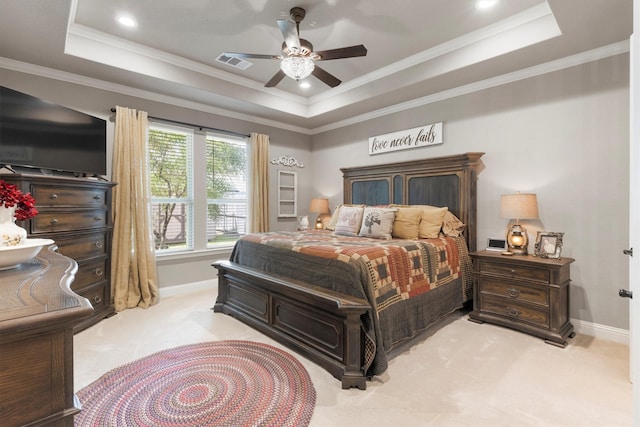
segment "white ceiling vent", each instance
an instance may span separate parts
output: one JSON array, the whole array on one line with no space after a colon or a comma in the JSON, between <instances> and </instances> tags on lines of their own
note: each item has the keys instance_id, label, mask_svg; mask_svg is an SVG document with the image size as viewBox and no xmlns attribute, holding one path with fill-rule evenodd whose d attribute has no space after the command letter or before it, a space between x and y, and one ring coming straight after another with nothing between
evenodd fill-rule
<instances>
[{"instance_id":1,"label":"white ceiling vent","mask_svg":"<svg viewBox=\"0 0 640 427\"><path fill-rule=\"evenodd\" d=\"M216 59L218 62L221 62L238 69L244 70L254 64L250 62L236 57L230 57L225 55L225 53L221 53Z\"/></svg>"}]
</instances>

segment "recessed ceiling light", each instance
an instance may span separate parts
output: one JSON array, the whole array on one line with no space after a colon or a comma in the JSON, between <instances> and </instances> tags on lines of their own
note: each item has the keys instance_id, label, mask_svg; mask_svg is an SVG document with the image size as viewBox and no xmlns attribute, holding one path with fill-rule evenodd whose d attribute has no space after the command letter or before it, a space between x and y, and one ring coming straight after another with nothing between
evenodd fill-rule
<instances>
[{"instance_id":1,"label":"recessed ceiling light","mask_svg":"<svg viewBox=\"0 0 640 427\"><path fill-rule=\"evenodd\" d=\"M499 0L478 0L476 3L476 8L479 9L487 9L492 7L496 5L498 1Z\"/></svg>"},{"instance_id":2,"label":"recessed ceiling light","mask_svg":"<svg viewBox=\"0 0 640 427\"><path fill-rule=\"evenodd\" d=\"M116 20L122 25L128 27L135 27L137 26L137 22L131 17L126 15L121 15L116 18Z\"/></svg>"}]
</instances>

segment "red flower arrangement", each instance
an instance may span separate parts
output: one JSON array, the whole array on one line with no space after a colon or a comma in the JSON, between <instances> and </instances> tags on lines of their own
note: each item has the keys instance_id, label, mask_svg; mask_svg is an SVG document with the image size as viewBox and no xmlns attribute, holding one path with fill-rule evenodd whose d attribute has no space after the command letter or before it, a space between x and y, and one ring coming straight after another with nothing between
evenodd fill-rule
<instances>
[{"instance_id":1,"label":"red flower arrangement","mask_svg":"<svg viewBox=\"0 0 640 427\"><path fill-rule=\"evenodd\" d=\"M15 218L18 220L26 220L35 216L39 213L35 207L35 201L30 193L23 193L18 189L16 185L10 184L0 179L0 207L5 206L3 207L10 208L16 205Z\"/></svg>"}]
</instances>

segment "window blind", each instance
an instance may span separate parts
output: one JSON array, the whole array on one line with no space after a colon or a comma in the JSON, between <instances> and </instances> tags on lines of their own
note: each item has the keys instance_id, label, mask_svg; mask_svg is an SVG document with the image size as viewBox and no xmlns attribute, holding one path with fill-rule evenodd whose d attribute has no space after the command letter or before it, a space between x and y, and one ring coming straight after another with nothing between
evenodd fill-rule
<instances>
[{"instance_id":1,"label":"window blind","mask_svg":"<svg viewBox=\"0 0 640 427\"><path fill-rule=\"evenodd\" d=\"M188 250L193 248L193 149L194 133L192 129L160 124L153 124L148 131L148 170L152 201L152 213L156 250Z\"/></svg>"}]
</instances>

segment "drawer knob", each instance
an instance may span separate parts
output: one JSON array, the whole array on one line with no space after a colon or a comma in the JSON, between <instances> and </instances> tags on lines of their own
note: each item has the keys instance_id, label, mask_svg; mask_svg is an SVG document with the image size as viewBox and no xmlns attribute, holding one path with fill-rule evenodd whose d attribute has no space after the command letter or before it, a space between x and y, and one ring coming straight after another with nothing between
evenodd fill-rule
<instances>
[{"instance_id":1,"label":"drawer knob","mask_svg":"<svg viewBox=\"0 0 640 427\"><path fill-rule=\"evenodd\" d=\"M102 241L98 241L94 243L95 247L100 249L103 248L103 243Z\"/></svg>"},{"instance_id":2,"label":"drawer knob","mask_svg":"<svg viewBox=\"0 0 640 427\"><path fill-rule=\"evenodd\" d=\"M519 316L520 312L520 311L514 308L507 308L507 312L510 317L512 317L516 318Z\"/></svg>"},{"instance_id":3,"label":"drawer knob","mask_svg":"<svg viewBox=\"0 0 640 427\"><path fill-rule=\"evenodd\" d=\"M516 271L515 273L515 269L511 269L510 272L512 275L515 275Z\"/></svg>"},{"instance_id":4,"label":"drawer knob","mask_svg":"<svg viewBox=\"0 0 640 427\"><path fill-rule=\"evenodd\" d=\"M58 195L54 193L50 195L49 198L53 200L57 199L58 197Z\"/></svg>"},{"instance_id":5,"label":"drawer knob","mask_svg":"<svg viewBox=\"0 0 640 427\"><path fill-rule=\"evenodd\" d=\"M94 303L97 304L101 303L102 301L102 297L98 295L96 295L93 299Z\"/></svg>"},{"instance_id":6,"label":"drawer knob","mask_svg":"<svg viewBox=\"0 0 640 427\"><path fill-rule=\"evenodd\" d=\"M101 199L102 198L98 195L94 195L93 198L93 199L97 201Z\"/></svg>"},{"instance_id":7,"label":"drawer knob","mask_svg":"<svg viewBox=\"0 0 640 427\"><path fill-rule=\"evenodd\" d=\"M98 276L103 276L104 272L102 268L96 268L94 271L95 275Z\"/></svg>"},{"instance_id":8,"label":"drawer knob","mask_svg":"<svg viewBox=\"0 0 640 427\"><path fill-rule=\"evenodd\" d=\"M103 221L102 220L102 218L100 217L94 217L94 221L97 222Z\"/></svg>"},{"instance_id":9,"label":"drawer knob","mask_svg":"<svg viewBox=\"0 0 640 427\"><path fill-rule=\"evenodd\" d=\"M517 298L518 297L520 292L518 289L512 288L508 288L507 291L509 296L513 298Z\"/></svg>"},{"instance_id":10,"label":"drawer knob","mask_svg":"<svg viewBox=\"0 0 640 427\"><path fill-rule=\"evenodd\" d=\"M56 218L52 218L54 219L51 219L50 223L53 225L55 225L59 223L59 220Z\"/></svg>"}]
</instances>

